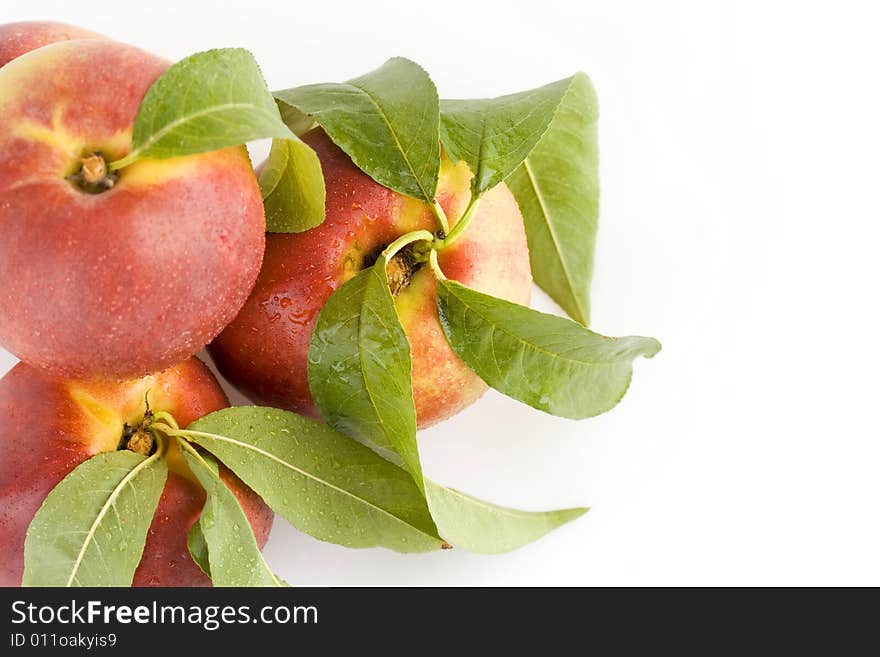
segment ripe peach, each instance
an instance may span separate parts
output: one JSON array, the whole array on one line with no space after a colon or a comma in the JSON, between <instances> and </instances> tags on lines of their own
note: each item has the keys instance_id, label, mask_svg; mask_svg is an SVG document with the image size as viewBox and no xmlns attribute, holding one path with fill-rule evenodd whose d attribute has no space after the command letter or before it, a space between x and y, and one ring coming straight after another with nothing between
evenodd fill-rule
<instances>
[{"instance_id":1,"label":"ripe peach","mask_svg":"<svg viewBox=\"0 0 880 657\"><path fill-rule=\"evenodd\" d=\"M327 219L322 225L301 234L269 234L263 267L255 288L239 315L210 346L210 352L222 373L253 401L317 416L307 381L307 349L319 311L335 289L370 263L381 250L401 234L418 229L436 230L435 219L425 204L387 189L366 176L320 129L305 135L305 141L315 149L321 161L327 189ZM477 290L526 305L530 299L531 273L522 217L510 191L503 183L485 194L471 224L459 240L439 254L439 262L447 277ZM435 302L436 281L428 267L417 270L394 299L412 348L414 393L419 426L427 426L451 416L475 401L487 387L451 350L439 324ZM470 172L464 163L454 164L443 158L438 199L453 226L469 201Z\"/></svg>"},{"instance_id":2,"label":"ripe peach","mask_svg":"<svg viewBox=\"0 0 880 657\"><path fill-rule=\"evenodd\" d=\"M56 22L25 21L0 25L0 68L21 55L46 45L62 41L77 39L104 38L99 34L74 26Z\"/></svg>"},{"instance_id":3,"label":"ripe peach","mask_svg":"<svg viewBox=\"0 0 880 657\"><path fill-rule=\"evenodd\" d=\"M54 378L40 370L20 362L0 382L0 449L4 455L0 461L0 586L18 586L22 581L25 533L33 517L52 488L81 462L96 454L118 449L126 425L133 427L141 423L146 409L145 400L149 400L151 411L169 411L183 427L202 416L228 406L227 399L211 373L199 360L192 358L181 364L146 378L121 382L97 382ZM168 452L169 475L149 531L143 556L134 578L134 586L203 586L211 583L189 556L186 534L199 515L206 495L175 448ZM261 547L266 543L273 519L272 512L257 495L221 465L221 475L244 508Z\"/></svg>"},{"instance_id":4,"label":"ripe peach","mask_svg":"<svg viewBox=\"0 0 880 657\"><path fill-rule=\"evenodd\" d=\"M43 47L15 59L0 70L0 256L0 345L32 365L65 377L137 377L166 368L195 354L235 316L256 280L263 254L265 225L260 191L244 146L186 157L139 161L111 175L103 165L130 152L133 124L143 95L169 64L153 55L121 43L94 39L66 41Z\"/></svg>"}]
</instances>

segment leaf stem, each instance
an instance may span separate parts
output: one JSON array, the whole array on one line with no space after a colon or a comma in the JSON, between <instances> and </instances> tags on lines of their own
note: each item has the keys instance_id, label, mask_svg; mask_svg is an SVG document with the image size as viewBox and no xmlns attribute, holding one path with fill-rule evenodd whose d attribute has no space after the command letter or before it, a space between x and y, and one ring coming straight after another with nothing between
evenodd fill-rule
<instances>
[{"instance_id":1,"label":"leaf stem","mask_svg":"<svg viewBox=\"0 0 880 657\"><path fill-rule=\"evenodd\" d=\"M186 434L184 430L176 429L166 424L162 423L152 423L151 428L162 433L167 436L172 437L180 437L187 438Z\"/></svg>"},{"instance_id":2,"label":"leaf stem","mask_svg":"<svg viewBox=\"0 0 880 657\"><path fill-rule=\"evenodd\" d=\"M409 244L416 241L434 241L435 235L426 230L417 230L405 234L399 237L390 244L382 253L383 257L389 260L399 251L404 247Z\"/></svg>"},{"instance_id":3,"label":"leaf stem","mask_svg":"<svg viewBox=\"0 0 880 657\"><path fill-rule=\"evenodd\" d=\"M167 451L168 444L164 437L160 436L158 438L158 447L156 451L150 458L154 456L164 457Z\"/></svg>"},{"instance_id":4,"label":"leaf stem","mask_svg":"<svg viewBox=\"0 0 880 657\"><path fill-rule=\"evenodd\" d=\"M438 241L436 248L441 249L448 247L462 235L475 215L481 197L473 194L467 208L462 216L445 238Z\"/></svg>"},{"instance_id":5,"label":"leaf stem","mask_svg":"<svg viewBox=\"0 0 880 657\"><path fill-rule=\"evenodd\" d=\"M207 469L208 467L207 463L199 452L183 437L179 436L174 436L176 437L176 441L182 451L187 451L200 461Z\"/></svg>"},{"instance_id":6,"label":"leaf stem","mask_svg":"<svg viewBox=\"0 0 880 657\"><path fill-rule=\"evenodd\" d=\"M223 486L227 486L220 477L219 473L209 465L204 456L183 437L177 435L176 439L180 450L188 452L191 456L199 462L201 466L205 469ZM270 569L264 558L260 554L260 559L274 586L282 586L277 577ZM247 525L251 530L253 536L253 527L248 524ZM209 549L209 564L210 562L210 547ZM200 514L199 521L203 520ZM256 538L254 535L254 540L256 544ZM203 487L207 492L207 487ZM241 510L244 515L244 509Z\"/></svg>"},{"instance_id":7,"label":"leaf stem","mask_svg":"<svg viewBox=\"0 0 880 657\"><path fill-rule=\"evenodd\" d=\"M174 418L170 413L163 411L158 411L153 414L153 421L163 421L175 430L179 430L180 428L178 424Z\"/></svg>"},{"instance_id":8,"label":"leaf stem","mask_svg":"<svg viewBox=\"0 0 880 657\"><path fill-rule=\"evenodd\" d=\"M114 161L108 164L107 167L110 171L116 171L133 163L140 157L141 151L140 149L135 149L123 158Z\"/></svg>"},{"instance_id":9,"label":"leaf stem","mask_svg":"<svg viewBox=\"0 0 880 657\"><path fill-rule=\"evenodd\" d=\"M439 280L447 280L447 278L441 269L439 265L438 258L438 253L436 249L432 249L429 256L429 263L432 270L435 276Z\"/></svg>"},{"instance_id":10,"label":"leaf stem","mask_svg":"<svg viewBox=\"0 0 880 657\"><path fill-rule=\"evenodd\" d=\"M431 206L433 213L437 219L444 236L449 234L450 228L448 219L442 207L438 201L436 199Z\"/></svg>"}]
</instances>

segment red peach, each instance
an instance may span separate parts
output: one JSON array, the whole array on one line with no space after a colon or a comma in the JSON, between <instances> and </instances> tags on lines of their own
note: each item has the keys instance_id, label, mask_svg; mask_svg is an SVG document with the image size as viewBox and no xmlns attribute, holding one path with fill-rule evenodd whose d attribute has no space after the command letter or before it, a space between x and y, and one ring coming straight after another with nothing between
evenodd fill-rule
<instances>
[{"instance_id":1,"label":"red peach","mask_svg":"<svg viewBox=\"0 0 880 657\"><path fill-rule=\"evenodd\" d=\"M320 129L305 135L305 141L316 150L322 165L327 191L327 215L324 224L301 234L268 234L265 260L253 293L237 317L208 348L222 374L255 402L290 409L313 416L317 415L307 381L307 351L318 313L333 291L363 268L385 246L404 233L418 229L436 230L436 221L426 204L389 190L366 176ZM511 192L503 183L485 194L471 224L458 241L440 253L439 263L446 276L472 288L519 303L528 304L532 284L523 220ZM420 428L448 418L475 401L487 387L451 350L438 322L435 297L436 282L429 268L422 268L413 275L407 287L395 296L396 306L412 348L414 396ZM453 164L444 158L437 198L454 225L469 201L470 172L464 163Z\"/></svg>"},{"instance_id":2,"label":"red peach","mask_svg":"<svg viewBox=\"0 0 880 657\"><path fill-rule=\"evenodd\" d=\"M194 358L158 374L126 382L96 382L54 378L40 370L19 362L0 382L0 449L4 455L0 462L0 586L20 586L24 564L23 555L26 530L45 497L72 469L93 455L118 449L126 425L137 426L143 418L147 398L153 411L168 411L183 427L204 415L228 406L228 401L212 374L201 362ZM175 447L168 452L169 475L147 537L142 559L134 577L134 586L205 586L211 583L191 558L187 546L187 533L200 514L206 495ZM235 494L250 521L260 547L266 543L274 515L257 494L221 465L221 477Z\"/></svg>"},{"instance_id":3,"label":"red peach","mask_svg":"<svg viewBox=\"0 0 880 657\"><path fill-rule=\"evenodd\" d=\"M260 191L244 146L185 157L140 161L121 170L117 181L96 174L104 162L124 157L131 149L133 124L143 95L169 64L147 52L116 42L94 39L69 41L48 45L15 59L0 70L0 234L0 345L30 364L61 376L132 378L160 370L193 356L235 316L254 283L262 260L265 226ZM101 189L87 187L91 179L98 179Z\"/></svg>"}]
</instances>

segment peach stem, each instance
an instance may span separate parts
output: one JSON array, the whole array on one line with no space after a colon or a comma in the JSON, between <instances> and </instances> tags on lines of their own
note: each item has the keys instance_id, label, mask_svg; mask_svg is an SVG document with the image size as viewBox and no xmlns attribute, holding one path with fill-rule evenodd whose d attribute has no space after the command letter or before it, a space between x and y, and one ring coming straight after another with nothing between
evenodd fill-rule
<instances>
[{"instance_id":1,"label":"peach stem","mask_svg":"<svg viewBox=\"0 0 880 657\"><path fill-rule=\"evenodd\" d=\"M431 204L432 211L437 219L444 236L448 234L450 229L448 219L442 207L438 201L434 200L433 204Z\"/></svg>"},{"instance_id":2,"label":"peach stem","mask_svg":"<svg viewBox=\"0 0 880 657\"><path fill-rule=\"evenodd\" d=\"M443 240L439 240L437 248L442 249L448 247L463 234L469 224L475 215L480 200L480 196L472 196L468 206L461 218L455 225L452 230Z\"/></svg>"},{"instance_id":3,"label":"peach stem","mask_svg":"<svg viewBox=\"0 0 880 657\"><path fill-rule=\"evenodd\" d=\"M175 430L179 430L179 426L178 424L172 415L164 411L158 411L153 414L153 421L163 421L173 429Z\"/></svg>"},{"instance_id":4,"label":"peach stem","mask_svg":"<svg viewBox=\"0 0 880 657\"><path fill-rule=\"evenodd\" d=\"M132 151L124 157L118 160L113 161L107 165L110 171L116 171L129 165L136 161L139 157L141 151L136 149Z\"/></svg>"},{"instance_id":5,"label":"peach stem","mask_svg":"<svg viewBox=\"0 0 880 657\"><path fill-rule=\"evenodd\" d=\"M436 237L427 230L417 230L405 234L395 240L382 252L382 256L388 261L399 251L404 247L409 244L416 241L433 241Z\"/></svg>"},{"instance_id":6,"label":"peach stem","mask_svg":"<svg viewBox=\"0 0 880 657\"><path fill-rule=\"evenodd\" d=\"M88 156L83 158L81 165L82 179L89 184L96 184L102 181L106 177L108 172L106 163L103 157L97 153L93 153Z\"/></svg>"},{"instance_id":7,"label":"peach stem","mask_svg":"<svg viewBox=\"0 0 880 657\"><path fill-rule=\"evenodd\" d=\"M432 249L429 256L429 263L432 270L435 276L439 280L447 280L447 278L439 266L437 250Z\"/></svg>"}]
</instances>

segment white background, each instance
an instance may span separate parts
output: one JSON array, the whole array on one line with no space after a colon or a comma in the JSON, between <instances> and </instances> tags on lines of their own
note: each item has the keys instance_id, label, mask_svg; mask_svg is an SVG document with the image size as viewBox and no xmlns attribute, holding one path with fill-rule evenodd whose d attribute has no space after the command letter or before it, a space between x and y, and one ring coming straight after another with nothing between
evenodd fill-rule
<instances>
[{"instance_id":1,"label":"white background","mask_svg":"<svg viewBox=\"0 0 880 657\"><path fill-rule=\"evenodd\" d=\"M583 69L592 77L600 97L602 208L594 289L593 327L609 335L640 333L659 337L665 348L653 361L638 361L632 388L622 404L606 415L580 423L551 418L492 392L457 418L419 436L426 470L433 478L498 503L530 509L590 504L588 515L516 553L488 558L454 551L413 557L380 550L353 551L315 541L278 520L266 552L270 562L285 579L295 584L449 584L528 585L880 584L878 373L878 269L880 152L877 23L870 3L674 2L382 2L63 2L6 0L0 9L0 20L51 19L73 22L175 59L210 47L243 46L255 53L272 88L351 78L395 55L409 56L428 68L444 97L491 96L537 86ZM14 364L10 355L0 352L0 372ZM538 296L536 306L551 309L545 297Z\"/></svg>"}]
</instances>

